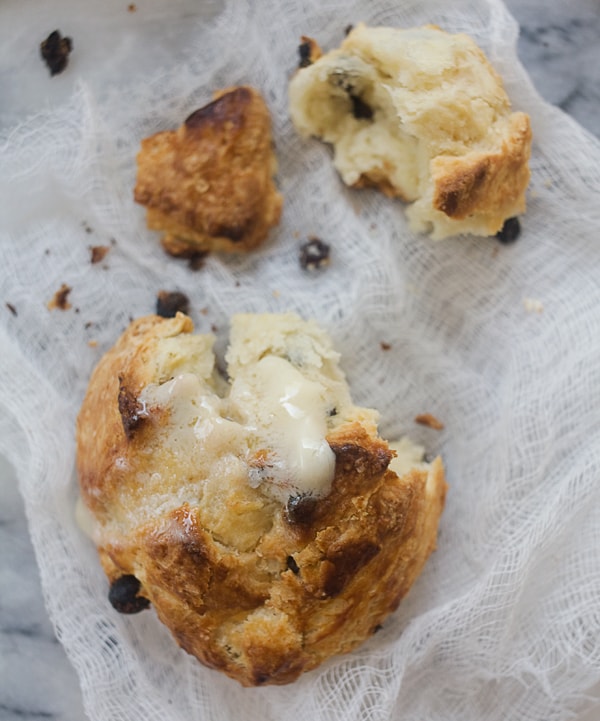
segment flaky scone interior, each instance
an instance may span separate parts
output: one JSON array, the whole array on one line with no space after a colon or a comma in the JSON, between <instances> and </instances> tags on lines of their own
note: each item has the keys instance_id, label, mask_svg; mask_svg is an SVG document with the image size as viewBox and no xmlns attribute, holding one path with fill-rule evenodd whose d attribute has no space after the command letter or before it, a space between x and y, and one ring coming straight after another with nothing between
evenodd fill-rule
<instances>
[{"instance_id":1,"label":"flaky scone interior","mask_svg":"<svg viewBox=\"0 0 600 721\"><path fill-rule=\"evenodd\" d=\"M434 26L406 29L358 25L349 33L339 48L323 54L315 40L303 37L301 66L289 83L290 114L294 124L303 135L319 137L334 147L334 164L346 184L353 187L376 187L387 195L410 203L407 213L412 229L439 238L462 233L489 235L499 232L506 220L525 212L525 193L530 177L529 162L531 139L530 118L523 112L511 112L511 105L501 79L477 44L466 34L450 34Z\"/></svg>"},{"instance_id":2,"label":"flaky scone interior","mask_svg":"<svg viewBox=\"0 0 600 721\"><path fill-rule=\"evenodd\" d=\"M253 250L265 240L270 230L279 222L283 200L273 181L277 166L272 136L270 114L264 99L256 89L248 86L240 86L217 92L212 102L192 113L177 130L165 130L143 139L137 158L138 171L134 193L135 201L147 207L147 224L150 229L161 231L163 248L171 255L187 257L210 251L237 253Z\"/></svg>"},{"instance_id":3,"label":"flaky scone interior","mask_svg":"<svg viewBox=\"0 0 600 721\"><path fill-rule=\"evenodd\" d=\"M377 412L354 405L329 336L314 323L292 314L236 315L232 320L226 375L216 367L212 335L194 334L191 318L179 313L175 318L145 317L134 321L94 370L77 422L78 469L82 502L80 514L98 549L117 609L136 612L150 603L182 647L209 667L219 669L245 686L288 683L332 656L352 650L379 627L408 591L434 548L446 490L442 460L425 463L419 450L405 440L398 455L377 433Z\"/></svg>"}]
</instances>

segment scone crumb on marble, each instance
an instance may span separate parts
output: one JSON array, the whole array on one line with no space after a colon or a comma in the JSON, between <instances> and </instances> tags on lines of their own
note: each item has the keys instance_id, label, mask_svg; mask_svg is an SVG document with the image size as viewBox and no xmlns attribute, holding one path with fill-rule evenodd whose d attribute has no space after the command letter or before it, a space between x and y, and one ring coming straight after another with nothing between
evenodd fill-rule
<instances>
[{"instance_id":1,"label":"scone crumb on marble","mask_svg":"<svg viewBox=\"0 0 600 721\"><path fill-rule=\"evenodd\" d=\"M501 230L505 220L525 212L525 194L530 175L529 165L531 130L528 114L513 111L501 78L472 38L464 34L450 34L433 25L410 29L367 26L361 23L352 29L339 47L325 54L311 46L312 61L296 71L289 84L290 115L299 133L320 138L334 147L334 164L346 184L355 188L374 187L391 197L398 197L408 203L407 213L412 229L439 238L462 233L490 236Z\"/></svg>"},{"instance_id":2,"label":"scone crumb on marble","mask_svg":"<svg viewBox=\"0 0 600 721\"><path fill-rule=\"evenodd\" d=\"M232 253L247 252L259 246L280 219L282 200L273 180L277 165L273 145L270 114L262 96L255 88L240 86L219 91L210 103L191 114L177 130L162 131L142 140L137 159L138 172L134 194L135 201L147 207L147 224L150 229L162 232L163 248L173 256L193 258L206 251Z\"/></svg>"},{"instance_id":3,"label":"scone crumb on marble","mask_svg":"<svg viewBox=\"0 0 600 721\"><path fill-rule=\"evenodd\" d=\"M330 337L315 323L291 314L240 314L232 318L226 378L217 370L211 334L194 334L191 320L180 312L173 318L150 316L134 321L94 370L77 422L78 470L82 504L78 514L95 543L118 609L135 613L149 602L180 645L207 666L220 670L246 686L288 683L332 656L352 650L376 630L406 595L435 546L446 490L442 461L424 462L422 449L404 441L394 448L378 436L376 411L354 405Z\"/></svg>"}]
</instances>

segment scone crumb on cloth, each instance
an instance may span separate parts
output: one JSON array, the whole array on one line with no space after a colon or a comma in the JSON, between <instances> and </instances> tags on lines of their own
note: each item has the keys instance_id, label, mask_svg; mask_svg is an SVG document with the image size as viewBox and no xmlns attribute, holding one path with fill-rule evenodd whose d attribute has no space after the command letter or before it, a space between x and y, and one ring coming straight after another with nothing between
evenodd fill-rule
<instances>
[{"instance_id":1,"label":"scone crumb on cloth","mask_svg":"<svg viewBox=\"0 0 600 721\"><path fill-rule=\"evenodd\" d=\"M529 313L542 313L544 310L544 306L541 300L535 298L529 297L523 298L523 303L525 310Z\"/></svg>"},{"instance_id":2,"label":"scone crumb on cloth","mask_svg":"<svg viewBox=\"0 0 600 721\"><path fill-rule=\"evenodd\" d=\"M192 258L205 251L235 253L251 251L264 241L270 229L279 222L283 198L275 187L273 179L277 165L272 140L269 110L259 91L252 87L240 86L216 92L213 101L192 113L176 131L166 130L143 139L137 158L138 171L134 194L135 200L146 207L148 228L163 232L161 242L165 250L173 256Z\"/></svg>"},{"instance_id":3,"label":"scone crumb on cloth","mask_svg":"<svg viewBox=\"0 0 600 721\"><path fill-rule=\"evenodd\" d=\"M423 413L425 414L420 414L415 417L415 422L421 425L426 426L435 430L444 430L444 424L437 418L433 414L429 413Z\"/></svg>"},{"instance_id":4,"label":"scone crumb on cloth","mask_svg":"<svg viewBox=\"0 0 600 721\"><path fill-rule=\"evenodd\" d=\"M433 25L410 29L371 27L361 23L351 29L339 48L324 54L314 50L290 80L290 113L296 127L302 134L315 136L333 145L335 166L345 183L355 188L374 187L391 197L398 197L410 204L406 212L414 230L439 238L462 233L493 235L501 230L506 220L525 211L525 193L530 177L529 164L531 132L529 116L522 112L513 112L501 79L476 43L466 34L450 34Z\"/></svg>"}]
</instances>

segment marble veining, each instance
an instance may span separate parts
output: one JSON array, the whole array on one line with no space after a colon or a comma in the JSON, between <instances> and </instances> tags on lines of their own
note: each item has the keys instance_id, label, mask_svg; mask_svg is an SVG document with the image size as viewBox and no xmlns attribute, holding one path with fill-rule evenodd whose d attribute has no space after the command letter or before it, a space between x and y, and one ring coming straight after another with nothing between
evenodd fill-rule
<instances>
[{"instance_id":1,"label":"marble veining","mask_svg":"<svg viewBox=\"0 0 600 721\"><path fill-rule=\"evenodd\" d=\"M86 718L76 675L55 635L45 610L36 563L28 534L22 500L18 492L14 472L0 457L0 562L0 721L33 721L44 719L63 721L82 721ZM508 0L507 5L522 27L518 47L520 57L536 87L545 99L559 106L595 135L600 137L600 5L597 0L580 0L568 3L560 0ZM576 721L591 721L600 717L600 701L596 703Z\"/></svg>"},{"instance_id":2,"label":"marble veining","mask_svg":"<svg viewBox=\"0 0 600 721\"><path fill-rule=\"evenodd\" d=\"M14 470L0 457L0 571L0 721L32 721L42 719L55 719L59 721L81 721L86 718L76 675L55 635L45 610L40 582L33 550L29 537L22 499L18 491Z\"/></svg>"},{"instance_id":3,"label":"marble veining","mask_svg":"<svg viewBox=\"0 0 600 721\"><path fill-rule=\"evenodd\" d=\"M547 100L573 116L583 127L600 137L600 115L597 111L600 104L600 7L598 3L583 0L570 4L554 2L546 4L529 0L510 0L506 3L521 27L518 48L520 57L536 87Z\"/></svg>"}]
</instances>

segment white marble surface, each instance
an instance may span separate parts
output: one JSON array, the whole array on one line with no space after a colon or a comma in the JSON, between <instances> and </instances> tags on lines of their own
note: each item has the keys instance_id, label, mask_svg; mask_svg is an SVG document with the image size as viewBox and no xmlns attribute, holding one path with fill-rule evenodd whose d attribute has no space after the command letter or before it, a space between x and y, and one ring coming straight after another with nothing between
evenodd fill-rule
<instances>
[{"instance_id":1,"label":"white marble surface","mask_svg":"<svg viewBox=\"0 0 600 721\"><path fill-rule=\"evenodd\" d=\"M82 721L86 718L76 675L54 633L46 612L35 559L29 538L23 504L18 492L14 471L4 459L0 458L0 599L0 721L35 721L41 719L55 719L59 721ZM545 98L569 113L583 126L600 137L600 3L596 0L508 0L507 5L521 26L519 54L536 87ZM590 703L577 721L600 719L600 690L595 691L598 701ZM10 108L4 107L5 118L10 116ZM0 7L0 28L2 24L2 7Z\"/></svg>"}]
</instances>

